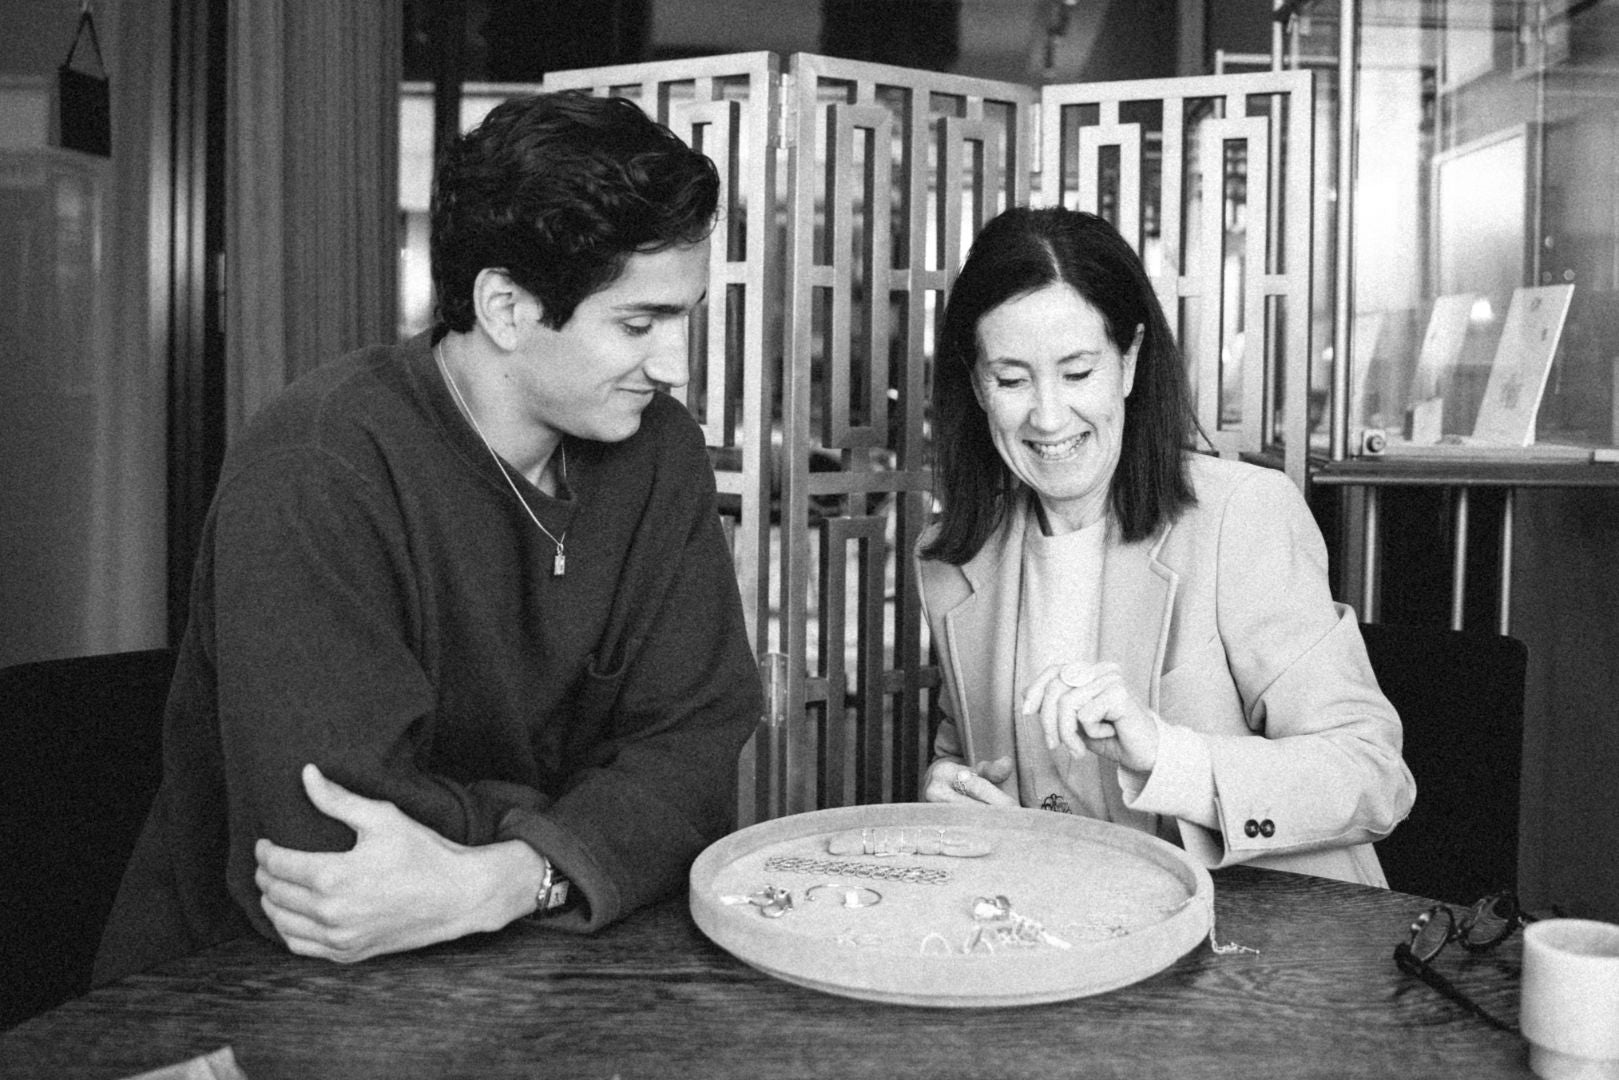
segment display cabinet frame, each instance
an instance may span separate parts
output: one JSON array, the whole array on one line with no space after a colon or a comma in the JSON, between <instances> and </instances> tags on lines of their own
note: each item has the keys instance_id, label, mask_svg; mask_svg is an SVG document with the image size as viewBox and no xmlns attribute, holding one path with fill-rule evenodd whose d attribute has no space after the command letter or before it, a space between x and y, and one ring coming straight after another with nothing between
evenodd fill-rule
<instances>
[{"instance_id":1,"label":"display cabinet frame","mask_svg":"<svg viewBox=\"0 0 1619 1080\"><path fill-rule=\"evenodd\" d=\"M1356 278L1377 260L1357 257L1357 227L1372 170L1388 148L1363 146L1367 117L1387 114L1384 103L1367 100L1364 75L1388 57L1363 55L1362 32L1410 21L1410 35L1438 34L1434 44L1411 50L1429 164L1409 196L1426 222L1427 255L1412 271L1424 277L1430 300L1477 284L1456 278L1447 259L1502 222L1500 213L1477 210L1447 228L1446 208L1447 170L1475 155L1519 140L1525 151L1510 175L1490 170L1495 205L1517 207L1515 242L1495 235L1480 252L1508 252L1520 270L1500 293L1568 281L1582 290L1614 291L1619 277L1619 199L1603 211L1600 193L1584 220L1609 218L1611 257L1585 260L1595 274L1556 261L1557 235L1549 223L1559 197L1547 181L1546 139L1591 99L1603 110L1619 99L1619 65L1582 64L1566 23L1576 5L1549 0L1512 5L1510 25L1503 22L1505 7L1482 0L1453 0L1438 6L1411 0L1277 0L1273 66L1285 69L1307 55L1317 71L1335 50L1335 69L1326 91L1335 115L1333 173L1322 180L1332 191L1333 214L1322 225L1334 254L1331 280L1333 357L1328 403L1329 431L1309 462L1309 484L1341 493L1347 503L1338 544L1340 593L1368 620L1380 613L1381 492L1393 488L1444 488L1450 505L1451 599L1448 620L1463 629L1470 549L1481 542L1470 522L1473 494L1485 490L1503 493L1498 535L1492 541L1498 598L1492 628L1505 634L1512 628L1514 493L1525 488L1598 488L1619 486L1619 363L1587 366L1612 403L1611 417L1597 416L1586 438L1513 447L1471 438L1467 431L1446 431L1430 444L1404 438L1422 418L1413 407L1370 424L1368 379L1375 384L1380 350L1359 339L1373 326L1359 302L1366 290ZM1448 17L1463 16L1460 30L1479 39L1465 78L1446 68L1454 52ZM1584 169L1609 189L1619 188L1619 154L1609 142L1610 163ZM1551 368L1554 381L1571 365L1560 350ZM1478 309L1500 325L1507 303ZM1405 359L1414 371L1420 362L1408 334ZM1494 270L1497 259L1476 255L1474 264ZM1313 18L1325 32L1300 34ZM1473 345L1493 364L1487 340ZM1619 333L1613 333L1613 353L1619 357Z\"/></svg>"}]
</instances>

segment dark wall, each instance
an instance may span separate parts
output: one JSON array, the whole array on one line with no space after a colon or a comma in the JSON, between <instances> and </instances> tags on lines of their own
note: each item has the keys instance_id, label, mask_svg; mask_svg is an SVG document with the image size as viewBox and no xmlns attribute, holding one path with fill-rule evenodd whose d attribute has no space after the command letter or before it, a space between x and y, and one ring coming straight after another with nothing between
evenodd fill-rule
<instances>
[{"instance_id":1,"label":"dark wall","mask_svg":"<svg viewBox=\"0 0 1619 1080\"><path fill-rule=\"evenodd\" d=\"M821 52L834 57L900 65L906 67L945 72L952 70L959 53L961 7L960 0L822 0Z\"/></svg>"},{"instance_id":2,"label":"dark wall","mask_svg":"<svg viewBox=\"0 0 1619 1080\"><path fill-rule=\"evenodd\" d=\"M1175 0L1128 0L1111 4L1104 15L1095 46L1090 53L1079 81L1108 81L1130 79L1173 77L1177 74L1178 55L1177 44L1178 4Z\"/></svg>"},{"instance_id":3,"label":"dark wall","mask_svg":"<svg viewBox=\"0 0 1619 1080\"><path fill-rule=\"evenodd\" d=\"M404 79L430 82L442 71L445 54L458 55L462 81L536 82L548 71L636 62L647 58L651 0L404 0ZM462 26L460 41L449 40L449 27Z\"/></svg>"},{"instance_id":4,"label":"dark wall","mask_svg":"<svg viewBox=\"0 0 1619 1080\"><path fill-rule=\"evenodd\" d=\"M1222 49L1228 52L1269 53L1271 49L1273 8L1271 0L1209 0L1204 5L1206 33L1210 51L1206 59L1207 69L1212 70L1213 49Z\"/></svg>"}]
</instances>

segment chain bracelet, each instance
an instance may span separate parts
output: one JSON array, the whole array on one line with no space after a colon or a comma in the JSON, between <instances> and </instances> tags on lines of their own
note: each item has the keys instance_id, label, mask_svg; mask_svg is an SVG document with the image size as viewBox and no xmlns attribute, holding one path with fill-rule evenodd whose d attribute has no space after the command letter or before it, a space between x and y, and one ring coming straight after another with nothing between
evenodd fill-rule
<instances>
[{"instance_id":1,"label":"chain bracelet","mask_svg":"<svg viewBox=\"0 0 1619 1080\"><path fill-rule=\"evenodd\" d=\"M820 859L801 856L777 856L767 859L763 868L768 872L800 873L834 877L852 877L915 884L945 884L951 880L951 871L915 865L888 864Z\"/></svg>"}]
</instances>

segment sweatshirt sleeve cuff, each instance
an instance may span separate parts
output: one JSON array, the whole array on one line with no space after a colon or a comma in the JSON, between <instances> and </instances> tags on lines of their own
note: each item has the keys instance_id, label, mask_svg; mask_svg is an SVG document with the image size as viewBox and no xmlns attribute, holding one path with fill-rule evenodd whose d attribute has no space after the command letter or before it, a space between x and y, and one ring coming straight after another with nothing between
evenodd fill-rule
<instances>
[{"instance_id":1,"label":"sweatshirt sleeve cuff","mask_svg":"<svg viewBox=\"0 0 1619 1080\"><path fill-rule=\"evenodd\" d=\"M1181 726L1166 723L1155 715L1159 738L1157 761L1152 771L1145 775L1121 768L1118 773L1125 805L1132 810L1172 817L1217 830L1219 819L1216 806L1211 757L1207 743L1201 735Z\"/></svg>"}]
</instances>

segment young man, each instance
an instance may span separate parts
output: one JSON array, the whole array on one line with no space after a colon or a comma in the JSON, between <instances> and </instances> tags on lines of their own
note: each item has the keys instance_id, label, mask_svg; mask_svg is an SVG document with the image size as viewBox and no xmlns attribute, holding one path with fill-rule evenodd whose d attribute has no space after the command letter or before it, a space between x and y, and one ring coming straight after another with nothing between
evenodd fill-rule
<instances>
[{"instance_id":1,"label":"young man","mask_svg":"<svg viewBox=\"0 0 1619 1080\"><path fill-rule=\"evenodd\" d=\"M433 269L441 320L430 336L352 354L314 371L257 416L227 457L205 533L165 728L165 780L127 874L97 958L98 983L254 929L302 954L347 961L429 945L537 913L575 930L593 930L679 887L693 856L732 825L737 755L760 714L758 680L715 507L713 477L698 426L665 390L687 381L687 317L705 293L718 182L713 165L627 102L562 93L506 102L454 145L439 168L433 204Z\"/></svg>"}]
</instances>

